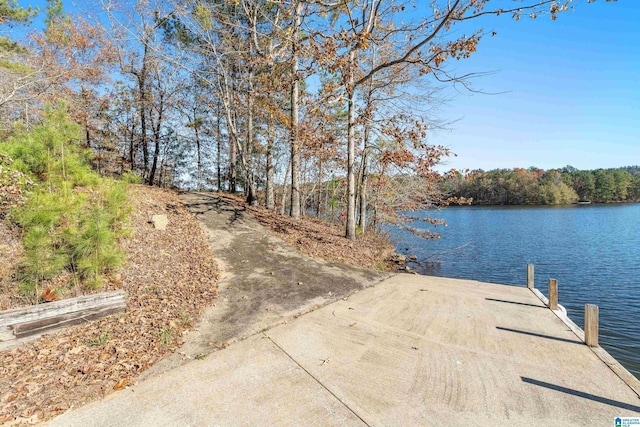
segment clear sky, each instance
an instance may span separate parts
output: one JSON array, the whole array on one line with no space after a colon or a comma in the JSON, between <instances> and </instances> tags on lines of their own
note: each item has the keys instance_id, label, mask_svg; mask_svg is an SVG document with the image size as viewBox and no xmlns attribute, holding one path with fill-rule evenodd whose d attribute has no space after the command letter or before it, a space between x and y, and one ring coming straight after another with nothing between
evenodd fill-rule
<instances>
[{"instance_id":1,"label":"clear sky","mask_svg":"<svg viewBox=\"0 0 640 427\"><path fill-rule=\"evenodd\" d=\"M475 79L473 88L491 92L507 92L497 95L473 94L451 91L455 96L442 110L443 118L460 120L450 125L451 130L440 132L430 138L429 142L447 146L459 156L448 160L448 167L478 169L508 168L536 166L544 169L557 168L570 164L580 169L606 168L640 164L640 0L620 0L614 4L600 0L591 4L583 2L576 9L559 15L555 22L548 17L515 21L506 16L491 20L483 29L497 31L497 36L484 38L473 56L456 64L458 73L492 71L497 73Z\"/></svg>"},{"instance_id":2,"label":"clear sky","mask_svg":"<svg viewBox=\"0 0 640 427\"><path fill-rule=\"evenodd\" d=\"M534 20L525 18L517 22L506 15L482 20L483 30L497 32L496 37L484 37L471 58L456 62L454 68L460 74L471 72L495 72L473 80L473 88L498 95L475 94L450 88L445 91L453 99L441 109L440 118L456 121L445 131L430 135L429 142L448 146L458 156L449 159L446 166L461 169L487 169L537 166L544 169L559 168L569 164L580 169L606 168L640 164L640 0L619 0L613 3L602 0L589 4L584 0L577 0L575 10L559 14L555 22L545 15ZM33 4L45 8L45 0L19 0L20 5ZM74 9L72 1L65 1L65 5Z\"/></svg>"}]
</instances>

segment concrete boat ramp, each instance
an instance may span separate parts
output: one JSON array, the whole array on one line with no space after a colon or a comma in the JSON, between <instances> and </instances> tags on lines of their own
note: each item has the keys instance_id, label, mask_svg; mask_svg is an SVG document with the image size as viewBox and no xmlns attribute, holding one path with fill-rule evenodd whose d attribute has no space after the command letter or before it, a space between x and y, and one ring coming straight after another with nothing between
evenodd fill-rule
<instances>
[{"instance_id":1,"label":"concrete boat ramp","mask_svg":"<svg viewBox=\"0 0 640 427\"><path fill-rule=\"evenodd\" d=\"M615 417L640 417L640 398L631 385L622 379L528 288L404 274L392 276L371 287L357 292L294 319L234 343L227 348L154 375L129 388L52 420L51 426L285 426L296 425L331 426L614 426Z\"/></svg>"}]
</instances>

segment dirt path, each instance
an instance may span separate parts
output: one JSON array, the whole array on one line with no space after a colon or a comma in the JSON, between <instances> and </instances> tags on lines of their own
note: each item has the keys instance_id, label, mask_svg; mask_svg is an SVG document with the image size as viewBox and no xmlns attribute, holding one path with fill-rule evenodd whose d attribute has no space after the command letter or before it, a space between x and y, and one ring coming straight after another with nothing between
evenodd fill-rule
<instances>
[{"instance_id":1,"label":"dirt path","mask_svg":"<svg viewBox=\"0 0 640 427\"><path fill-rule=\"evenodd\" d=\"M176 367L188 360L206 355L231 343L245 338L316 308L346 297L357 291L375 284L386 278L390 274L325 261L304 256L280 239L273 236L242 209L236 208L212 193L185 193L180 198L197 217L208 234L210 245L222 270L221 280L217 283L219 298L215 306L209 308L197 328L188 335L181 351L166 359L148 371L143 377L147 377Z\"/></svg>"}]
</instances>

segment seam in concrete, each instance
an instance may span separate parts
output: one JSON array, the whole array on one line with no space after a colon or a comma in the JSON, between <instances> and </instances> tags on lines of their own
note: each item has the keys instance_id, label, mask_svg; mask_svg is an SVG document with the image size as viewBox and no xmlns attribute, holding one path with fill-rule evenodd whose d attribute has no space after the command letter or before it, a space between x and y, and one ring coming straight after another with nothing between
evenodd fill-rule
<instances>
[{"instance_id":1,"label":"seam in concrete","mask_svg":"<svg viewBox=\"0 0 640 427\"><path fill-rule=\"evenodd\" d=\"M299 311L290 313L266 325L260 330L254 332L250 332L246 335L237 335L231 337L226 341L230 343L240 342L259 334L263 334L268 331L277 327L288 323L300 317L311 313L340 301L346 300L352 296L367 289L376 287L393 276L384 277L372 284L361 289L355 289L343 296L333 299L329 299L325 301L303 309ZM222 349L217 349L211 353L221 350Z\"/></svg>"},{"instance_id":2,"label":"seam in concrete","mask_svg":"<svg viewBox=\"0 0 640 427\"><path fill-rule=\"evenodd\" d=\"M364 419L342 400L309 371L304 367L294 358L268 335L262 334L267 338L281 351L297 365L301 369L329 393L339 402L350 412L359 419L362 423L368 427L372 426L364 420Z\"/></svg>"},{"instance_id":3,"label":"seam in concrete","mask_svg":"<svg viewBox=\"0 0 640 427\"><path fill-rule=\"evenodd\" d=\"M606 365L640 398L640 380L632 374L602 347L589 347L589 349ZM560 305L558 310L551 310L583 343L585 339L584 331L574 322L569 318L566 309ZM534 288L530 290L537 297L548 307L548 300L538 289Z\"/></svg>"}]
</instances>

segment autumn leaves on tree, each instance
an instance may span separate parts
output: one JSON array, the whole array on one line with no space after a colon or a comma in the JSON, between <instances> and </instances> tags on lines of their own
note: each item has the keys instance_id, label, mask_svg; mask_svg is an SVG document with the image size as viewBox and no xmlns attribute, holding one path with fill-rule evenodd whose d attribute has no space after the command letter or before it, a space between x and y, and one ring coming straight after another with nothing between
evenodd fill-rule
<instances>
[{"instance_id":1,"label":"autumn leaves on tree","mask_svg":"<svg viewBox=\"0 0 640 427\"><path fill-rule=\"evenodd\" d=\"M570 1L503 1L498 9L485 0L433 1L429 4L390 0L330 1L269 0L199 1L143 0L88 4L85 18L65 12L61 0L49 0L44 28L31 32L28 42L20 44L6 36L0 37L1 119L6 132L15 120L30 124L47 103L65 101L71 117L83 127L84 144L96 153L95 167L103 174L138 173L147 184L244 192L248 203L286 211L293 217L315 215L344 220L346 238L353 239L381 221L401 221L398 211L451 202L438 183L458 175L434 170L450 153L447 148L428 144L428 134L443 125L431 112L442 102L437 93L444 84L467 83L469 77L453 74L450 63L470 56L488 32L480 29L486 17L504 15L506 19L547 15L552 18L572 5ZM34 13L7 0L0 0L0 24L3 28L28 21Z\"/></svg>"}]
</instances>

